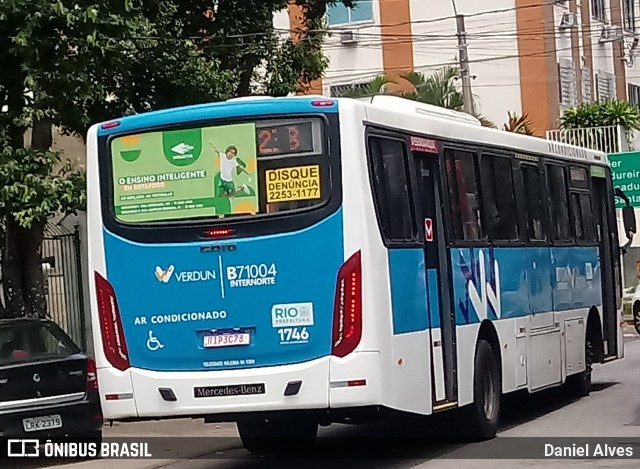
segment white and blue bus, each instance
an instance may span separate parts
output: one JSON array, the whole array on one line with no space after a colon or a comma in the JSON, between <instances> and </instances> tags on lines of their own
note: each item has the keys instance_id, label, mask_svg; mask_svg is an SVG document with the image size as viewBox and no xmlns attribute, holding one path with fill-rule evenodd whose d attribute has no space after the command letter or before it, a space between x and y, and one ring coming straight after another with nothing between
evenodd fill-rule
<instances>
[{"instance_id":1,"label":"white and blue bus","mask_svg":"<svg viewBox=\"0 0 640 469\"><path fill-rule=\"evenodd\" d=\"M208 421L236 421L244 444L250 451L264 450L263 436L296 436L313 442L319 426L389 409L423 416L460 407L474 436L490 439L497 432L501 394L522 390L534 392L563 384L580 396L589 393L592 364L622 358L620 260L610 169L604 153L486 128L470 116L390 96L356 100L313 97L247 98L136 115L92 126L88 136L89 255L92 321L98 375L105 419L122 420L204 417Z\"/></svg>"}]
</instances>

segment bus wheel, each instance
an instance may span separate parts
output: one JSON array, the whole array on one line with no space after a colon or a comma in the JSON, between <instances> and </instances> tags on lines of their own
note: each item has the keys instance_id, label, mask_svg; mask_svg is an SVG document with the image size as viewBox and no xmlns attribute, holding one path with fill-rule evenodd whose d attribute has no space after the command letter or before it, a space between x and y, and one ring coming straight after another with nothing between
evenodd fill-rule
<instances>
[{"instance_id":1,"label":"bus wheel","mask_svg":"<svg viewBox=\"0 0 640 469\"><path fill-rule=\"evenodd\" d=\"M589 338L589 331L587 331L585 342L585 369L583 372L567 377L565 385L568 394L572 397L579 398L588 396L590 394L592 377L593 351L593 345Z\"/></svg>"},{"instance_id":2,"label":"bus wheel","mask_svg":"<svg viewBox=\"0 0 640 469\"><path fill-rule=\"evenodd\" d=\"M466 409L463 418L469 432L467 436L476 440L486 440L494 437L498 430L501 394L501 380L499 367L492 349L487 340L480 340L476 351L474 371L474 402Z\"/></svg>"},{"instance_id":3,"label":"bus wheel","mask_svg":"<svg viewBox=\"0 0 640 469\"><path fill-rule=\"evenodd\" d=\"M237 422L238 431L244 447L250 452L257 455L293 453L310 449L313 445L317 436L318 426L317 422L299 417L285 417L281 418L244 419Z\"/></svg>"}]
</instances>

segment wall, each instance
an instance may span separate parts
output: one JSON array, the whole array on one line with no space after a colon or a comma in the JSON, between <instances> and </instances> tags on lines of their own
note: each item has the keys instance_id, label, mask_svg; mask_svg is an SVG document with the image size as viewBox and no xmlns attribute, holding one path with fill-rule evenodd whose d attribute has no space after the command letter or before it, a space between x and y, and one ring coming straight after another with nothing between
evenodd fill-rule
<instances>
[{"instance_id":1,"label":"wall","mask_svg":"<svg viewBox=\"0 0 640 469\"><path fill-rule=\"evenodd\" d=\"M382 72L383 68L382 34L380 10L380 4L379 0L373 0L372 5L373 19L345 24L329 26L331 33L325 43L324 50L330 64L323 81L323 91L325 95L330 95L331 86L350 85L370 81ZM353 45L343 45L340 41L340 33L344 31L353 31L358 37L358 43Z\"/></svg>"}]
</instances>

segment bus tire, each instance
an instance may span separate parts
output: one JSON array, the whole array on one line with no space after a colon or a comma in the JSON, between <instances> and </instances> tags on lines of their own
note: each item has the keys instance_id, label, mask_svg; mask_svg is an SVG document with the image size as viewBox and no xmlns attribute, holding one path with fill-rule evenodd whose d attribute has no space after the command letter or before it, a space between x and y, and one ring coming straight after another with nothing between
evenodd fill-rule
<instances>
[{"instance_id":1,"label":"bus tire","mask_svg":"<svg viewBox=\"0 0 640 469\"><path fill-rule=\"evenodd\" d=\"M585 340L585 370L577 374L567 377L565 384L565 388L569 397L580 398L589 396L591 388L592 377L593 351L593 345L589 339L590 336L588 331Z\"/></svg>"},{"instance_id":2,"label":"bus tire","mask_svg":"<svg viewBox=\"0 0 640 469\"><path fill-rule=\"evenodd\" d=\"M238 421L237 425L241 440L246 450L253 454L260 455L274 455L309 450L315 442L317 436L318 426L317 422L299 417L285 417L281 418L244 419Z\"/></svg>"},{"instance_id":3,"label":"bus tire","mask_svg":"<svg viewBox=\"0 0 640 469\"><path fill-rule=\"evenodd\" d=\"M499 426L499 421L501 394L501 382L500 369L488 340L479 340L475 357L473 386L474 392L474 402L466 410L463 417L468 429L468 434L463 435L474 440L485 440L493 438L496 434Z\"/></svg>"}]
</instances>

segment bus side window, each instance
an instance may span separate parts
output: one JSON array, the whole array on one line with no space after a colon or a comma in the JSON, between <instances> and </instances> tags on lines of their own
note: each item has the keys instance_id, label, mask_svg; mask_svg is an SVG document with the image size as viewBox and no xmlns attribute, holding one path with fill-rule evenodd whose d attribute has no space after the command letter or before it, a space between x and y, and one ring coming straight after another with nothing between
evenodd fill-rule
<instances>
[{"instance_id":1,"label":"bus side window","mask_svg":"<svg viewBox=\"0 0 640 469\"><path fill-rule=\"evenodd\" d=\"M571 194L571 201L572 217L574 225L574 230L577 240L584 240L583 224L583 220L582 213L580 206L580 199L579 194L575 192Z\"/></svg>"},{"instance_id":2,"label":"bus side window","mask_svg":"<svg viewBox=\"0 0 640 469\"><path fill-rule=\"evenodd\" d=\"M568 242L572 240L572 232L570 223L567 180L564 167L556 165L547 165L547 182L550 198L549 202L551 207L552 233L553 240L563 242Z\"/></svg>"},{"instance_id":3,"label":"bus side window","mask_svg":"<svg viewBox=\"0 0 640 469\"><path fill-rule=\"evenodd\" d=\"M580 196L580 200L582 216L584 227L583 229L586 241L595 242L597 239L597 233L595 216L594 215L591 200L591 194L582 193Z\"/></svg>"},{"instance_id":4,"label":"bus side window","mask_svg":"<svg viewBox=\"0 0 640 469\"><path fill-rule=\"evenodd\" d=\"M475 241L484 239L480 213L480 201L478 187L476 161L475 154L469 152L456 150L446 150L445 156L446 160L447 176L451 209L451 217L454 239L464 241Z\"/></svg>"},{"instance_id":5,"label":"bus side window","mask_svg":"<svg viewBox=\"0 0 640 469\"><path fill-rule=\"evenodd\" d=\"M597 234L596 223L593 213L591 198L589 191L589 182L587 170L585 168L572 166L569 173L570 175L571 213L577 242L590 243L595 242Z\"/></svg>"},{"instance_id":6,"label":"bus side window","mask_svg":"<svg viewBox=\"0 0 640 469\"><path fill-rule=\"evenodd\" d=\"M407 152L405 143L399 140L377 137L369 137L368 151L371 164L374 196L380 225L385 239L389 241L400 242L413 241L417 240L417 228L414 220L411 194L410 179L407 161Z\"/></svg>"},{"instance_id":7,"label":"bus side window","mask_svg":"<svg viewBox=\"0 0 640 469\"><path fill-rule=\"evenodd\" d=\"M574 222L576 237L577 240L587 242L594 242L596 239L596 225L593 213L590 194L583 192L572 192L571 197L571 203L572 215Z\"/></svg>"},{"instance_id":8,"label":"bus side window","mask_svg":"<svg viewBox=\"0 0 640 469\"><path fill-rule=\"evenodd\" d=\"M512 241L518 239L518 222L513 181L513 172L510 158L506 157L490 155L482 155L481 160L482 190L482 196L485 212L486 230L491 240L506 241Z\"/></svg>"},{"instance_id":9,"label":"bus side window","mask_svg":"<svg viewBox=\"0 0 640 469\"><path fill-rule=\"evenodd\" d=\"M528 164L522 164L521 167L527 207L527 221L528 239L531 241L542 241L546 240L543 223L544 215L544 206L542 184L542 180L540 170L537 166Z\"/></svg>"}]
</instances>

